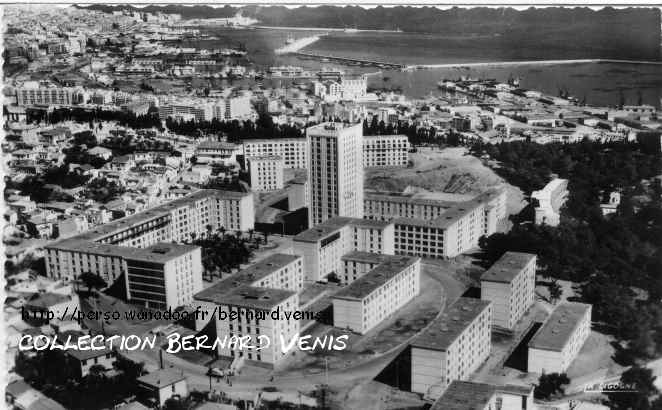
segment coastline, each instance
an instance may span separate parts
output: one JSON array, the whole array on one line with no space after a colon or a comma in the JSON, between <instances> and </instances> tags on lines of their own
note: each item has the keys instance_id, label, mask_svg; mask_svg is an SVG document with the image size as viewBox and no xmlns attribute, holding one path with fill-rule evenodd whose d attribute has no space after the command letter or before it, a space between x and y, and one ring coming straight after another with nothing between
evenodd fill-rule
<instances>
[{"instance_id":1,"label":"coastline","mask_svg":"<svg viewBox=\"0 0 662 410\"><path fill-rule=\"evenodd\" d=\"M402 70L407 71L445 68L480 67L494 67L515 66L538 65L551 65L574 64L599 63L631 64L648 65L662 65L662 61L619 60L617 59L571 59L567 60L540 60L518 61L490 62L458 63L432 64L427 64L409 65Z\"/></svg>"}]
</instances>

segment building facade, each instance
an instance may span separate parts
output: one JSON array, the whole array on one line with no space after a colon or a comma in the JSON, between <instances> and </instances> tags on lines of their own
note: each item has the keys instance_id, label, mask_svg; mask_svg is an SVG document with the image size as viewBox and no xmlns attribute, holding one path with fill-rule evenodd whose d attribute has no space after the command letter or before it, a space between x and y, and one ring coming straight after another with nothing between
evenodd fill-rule
<instances>
[{"instance_id":1,"label":"building facade","mask_svg":"<svg viewBox=\"0 0 662 410\"><path fill-rule=\"evenodd\" d=\"M350 125L326 122L306 129L309 153L308 178L310 193L309 226L317 225L334 216L342 216L358 218L363 218L363 133L362 124Z\"/></svg>"},{"instance_id":2,"label":"building facade","mask_svg":"<svg viewBox=\"0 0 662 410\"><path fill-rule=\"evenodd\" d=\"M250 176L250 183L252 191L265 191L283 189L284 184L283 177L284 162L281 156L260 156L256 157L249 157L246 159Z\"/></svg>"},{"instance_id":3,"label":"building facade","mask_svg":"<svg viewBox=\"0 0 662 410\"><path fill-rule=\"evenodd\" d=\"M193 295L202 290L202 277L201 248L196 246L171 244L158 244L151 247L134 251L132 256L127 255L124 259L125 263L126 291L127 300L135 304L155 309L172 309L190 304L193 300Z\"/></svg>"},{"instance_id":4,"label":"building facade","mask_svg":"<svg viewBox=\"0 0 662 410\"><path fill-rule=\"evenodd\" d=\"M394 166L407 167L409 160L409 154L410 146L407 135L378 135L376 136L364 136L363 153L363 164L365 168L394 167Z\"/></svg>"},{"instance_id":5,"label":"building facade","mask_svg":"<svg viewBox=\"0 0 662 410\"><path fill-rule=\"evenodd\" d=\"M17 103L19 106L30 105L69 105L85 103L85 94L82 88L58 87L28 87L20 87L16 89Z\"/></svg>"},{"instance_id":6,"label":"building facade","mask_svg":"<svg viewBox=\"0 0 662 410\"><path fill-rule=\"evenodd\" d=\"M283 158L284 164L284 168L306 168L308 155L307 142L306 138L279 138L277 139L252 139L243 141L243 151L246 158L250 157L269 156L279 156Z\"/></svg>"},{"instance_id":7,"label":"building facade","mask_svg":"<svg viewBox=\"0 0 662 410\"><path fill-rule=\"evenodd\" d=\"M413 392L420 393L425 397L438 398L447 387L455 380L467 380L476 369L488 358L491 348L491 331L492 313L491 302L461 297L449 307L427 328L411 342L411 387Z\"/></svg>"},{"instance_id":8,"label":"building facade","mask_svg":"<svg viewBox=\"0 0 662 410\"><path fill-rule=\"evenodd\" d=\"M218 163L226 165L229 165L237 163L237 155L241 155L241 146L236 144L218 141L203 141L195 148L196 163L204 164L211 163Z\"/></svg>"},{"instance_id":9,"label":"building facade","mask_svg":"<svg viewBox=\"0 0 662 410\"><path fill-rule=\"evenodd\" d=\"M557 226L560 222L560 210L567 200L568 194L567 185L568 187L568 180L556 178L548 183L542 190L532 192L531 198L536 200L537 204L534 205L535 213L535 224L546 224L552 226Z\"/></svg>"},{"instance_id":10,"label":"building facade","mask_svg":"<svg viewBox=\"0 0 662 410\"><path fill-rule=\"evenodd\" d=\"M537 256L533 254L517 252L507 252L481 276L481 299L491 301L493 308L493 322L494 326L512 330L516 324L534 303L535 297L536 264Z\"/></svg>"}]
</instances>

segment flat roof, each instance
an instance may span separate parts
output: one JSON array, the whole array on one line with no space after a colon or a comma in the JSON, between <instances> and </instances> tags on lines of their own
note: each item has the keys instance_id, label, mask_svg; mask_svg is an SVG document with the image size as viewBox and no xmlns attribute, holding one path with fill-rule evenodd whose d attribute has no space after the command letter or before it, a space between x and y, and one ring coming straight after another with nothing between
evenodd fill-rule
<instances>
[{"instance_id":1,"label":"flat roof","mask_svg":"<svg viewBox=\"0 0 662 410\"><path fill-rule=\"evenodd\" d=\"M297 294L295 291L262 287L258 287L246 285L242 285L232 292L227 294L223 297L223 301L218 304L237 306L254 309L263 310L270 310L292 296Z\"/></svg>"},{"instance_id":2,"label":"flat roof","mask_svg":"<svg viewBox=\"0 0 662 410\"><path fill-rule=\"evenodd\" d=\"M529 342L528 347L537 349L555 351L561 351L569 341L571 336L576 330L580 323L582 318L592 306L587 304L572 302L561 302L555 309Z\"/></svg>"},{"instance_id":3,"label":"flat roof","mask_svg":"<svg viewBox=\"0 0 662 410\"><path fill-rule=\"evenodd\" d=\"M429 410L476 410L485 408L495 393L494 386L488 384L454 380L448 387L443 394L433 405Z\"/></svg>"},{"instance_id":4,"label":"flat roof","mask_svg":"<svg viewBox=\"0 0 662 410\"><path fill-rule=\"evenodd\" d=\"M159 369L155 371L141 377L136 380L139 382L154 388L161 388L186 379L184 375L171 370L163 369Z\"/></svg>"},{"instance_id":5,"label":"flat roof","mask_svg":"<svg viewBox=\"0 0 662 410\"><path fill-rule=\"evenodd\" d=\"M342 131L343 131L355 128L360 128L362 135L363 131L361 123L353 124L349 124L341 122L326 122L317 125L306 128L305 132L307 136L311 134L325 136L334 136L338 135Z\"/></svg>"},{"instance_id":6,"label":"flat roof","mask_svg":"<svg viewBox=\"0 0 662 410\"><path fill-rule=\"evenodd\" d=\"M114 256L128 259L158 262L165 262L183 255L199 248L198 246L163 242L159 242L146 248L139 248L99 243L75 238L66 239L49 246L47 248L68 251L85 253L106 256Z\"/></svg>"},{"instance_id":7,"label":"flat roof","mask_svg":"<svg viewBox=\"0 0 662 410\"><path fill-rule=\"evenodd\" d=\"M509 252L504 253L481 277L480 280L494 282L511 283L517 276L532 260L536 258L535 254L519 252Z\"/></svg>"},{"instance_id":8,"label":"flat roof","mask_svg":"<svg viewBox=\"0 0 662 410\"><path fill-rule=\"evenodd\" d=\"M428 206L433 206L445 208L450 208L457 204L457 202L440 200L436 199L419 197L412 195L392 193L389 194L364 192L364 202L369 200L372 201L377 201L417 205Z\"/></svg>"},{"instance_id":9,"label":"flat roof","mask_svg":"<svg viewBox=\"0 0 662 410\"><path fill-rule=\"evenodd\" d=\"M272 273L303 257L299 255L293 255L279 253L271 255L224 279L194 295L195 300L202 300L212 302L218 304L224 303L227 299L227 295L235 291L242 286L247 285L251 285Z\"/></svg>"},{"instance_id":10,"label":"flat roof","mask_svg":"<svg viewBox=\"0 0 662 410\"><path fill-rule=\"evenodd\" d=\"M533 386L501 385L496 385L466 381L454 380L432 406L429 410L483 410L496 392L525 396L530 396Z\"/></svg>"},{"instance_id":11,"label":"flat roof","mask_svg":"<svg viewBox=\"0 0 662 410\"><path fill-rule=\"evenodd\" d=\"M342 256L340 260L354 261L362 263L382 263L391 260L396 260L401 258L401 256L376 253L361 251L352 251Z\"/></svg>"},{"instance_id":12,"label":"flat roof","mask_svg":"<svg viewBox=\"0 0 662 410\"><path fill-rule=\"evenodd\" d=\"M338 292L332 297L335 299L346 299L361 300L380 287L405 269L419 261L421 257L405 256L394 256L384 261L368 272Z\"/></svg>"},{"instance_id":13,"label":"flat roof","mask_svg":"<svg viewBox=\"0 0 662 410\"><path fill-rule=\"evenodd\" d=\"M486 309L489 307L491 302L473 298L460 297L454 304L446 308L442 314L434 320L430 326L412 341L411 346L420 348L443 351L447 350L452 343L456 340L467 327L472 322Z\"/></svg>"},{"instance_id":14,"label":"flat roof","mask_svg":"<svg viewBox=\"0 0 662 410\"><path fill-rule=\"evenodd\" d=\"M374 220L348 217L335 217L327 220L322 223L315 226L294 236L293 240L303 242L316 242L321 240L334 233L340 229L348 225L367 229L376 229L381 230L394 223L389 221Z\"/></svg>"},{"instance_id":15,"label":"flat roof","mask_svg":"<svg viewBox=\"0 0 662 410\"><path fill-rule=\"evenodd\" d=\"M168 215L173 210L185 206L193 206L193 202L210 197L214 197L226 199L239 199L252 194L235 191L229 191L210 189L202 189L194 192L186 196L175 199L171 201L132 215L112 221L106 224L101 225L66 240L77 239L83 241L96 241L129 228L159 217ZM57 247L59 243L64 241L60 241L46 247L48 248Z\"/></svg>"}]
</instances>

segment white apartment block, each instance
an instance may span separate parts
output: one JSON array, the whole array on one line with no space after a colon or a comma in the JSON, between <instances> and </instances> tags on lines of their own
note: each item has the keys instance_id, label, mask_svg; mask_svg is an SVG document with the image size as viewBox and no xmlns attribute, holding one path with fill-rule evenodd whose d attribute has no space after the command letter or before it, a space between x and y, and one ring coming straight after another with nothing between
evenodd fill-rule
<instances>
[{"instance_id":1,"label":"white apartment block","mask_svg":"<svg viewBox=\"0 0 662 410\"><path fill-rule=\"evenodd\" d=\"M279 138L277 139L252 139L243 141L243 153L246 158L256 156L279 156L283 158L284 162L284 168L307 168L308 151L306 138Z\"/></svg>"},{"instance_id":2,"label":"white apartment block","mask_svg":"<svg viewBox=\"0 0 662 410\"><path fill-rule=\"evenodd\" d=\"M399 218L395 220L395 246L396 254L412 255L435 258L451 258L478 246L478 240L484 233L484 222L485 206L482 202L470 201L458 205L448 210L441 216L431 221L414 218Z\"/></svg>"},{"instance_id":3,"label":"white apartment block","mask_svg":"<svg viewBox=\"0 0 662 410\"><path fill-rule=\"evenodd\" d=\"M303 256L278 253L273 254L222 280L212 286L197 293L194 297L197 304L210 313L215 307L224 302L226 296L235 292L238 288L243 286L287 290L299 293L303 288ZM196 330L200 331L209 321L209 317L205 318L199 317L196 323Z\"/></svg>"},{"instance_id":4,"label":"white apartment block","mask_svg":"<svg viewBox=\"0 0 662 410\"><path fill-rule=\"evenodd\" d=\"M568 180L556 178L548 183L542 190L532 191L531 198L537 200L537 205L534 205L535 209L535 224L546 224L552 226L557 226L560 222L560 210L567 200L568 194Z\"/></svg>"},{"instance_id":5,"label":"white apartment block","mask_svg":"<svg viewBox=\"0 0 662 410\"><path fill-rule=\"evenodd\" d=\"M358 100L366 96L367 92L367 76L363 74L359 75L345 75L341 76L340 80L340 84L342 88L342 99L344 100L353 101Z\"/></svg>"},{"instance_id":6,"label":"white apartment block","mask_svg":"<svg viewBox=\"0 0 662 410\"><path fill-rule=\"evenodd\" d=\"M477 299L461 297L449 307L427 328L411 342L411 387L412 391L434 399L438 398L451 383L456 380L467 380L476 369L488 358L491 348L491 332L492 312L491 303Z\"/></svg>"},{"instance_id":7,"label":"white apartment block","mask_svg":"<svg viewBox=\"0 0 662 410\"><path fill-rule=\"evenodd\" d=\"M284 169L284 162L281 156L259 156L247 158L251 189L254 191L266 191L282 189L284 185L283 177Z\"/></svg>"},{"instance_id":8,"label":"white apartment block","mask_svg":"<svg viewBox=\"0 0 662 410\"><path fill-rule=\"evenodd\" d=\"M407 136L403 135L379 135L375 136L364 136L363 151L363 165L365 168L386 167L400 166L404 167L408 166L410 145Z\"/></svg>"},{"instance_id":9,"label":"white apartment block","mask_svg":"<svg viewBox=\"0 0 662 410\"><path fill-rule=\"evenodd\" d=\"M399 260L400 256L361 251L352 251L344 255L341 258L343 269L339 279L343 285L348 285L364 275L382 263L392 260Z\"/></svg>"},{"instance_id":10,"label":"white apartment block","mask_svg":"<svg viewBox=\"0 0 662 410\"><path fill-rule=\"evenodd\" d=\"M244 157L256 156L275 155L283 157L286 168L307 168L307 164L309 151L306 138L279 138L275 139L259 139L243 140ZM408 153L410 145L406 136L398 135L385 135L381 136L365 136L363 142L363 167L400 166L406 166L408 162Z\"/></svg>"},{"instance_id":11,"label":"white apartment block","mask_svg":"<svg viewBox=\"0 0 662 410\"><path fill-rule=\"evenodd\" d=\"M369 219L388 220L396 218L415 218L425 220L432 220L438 218L450 208L457 204L455 202L416 197L411 195L399 194L393 194L371 193L366 192L364 195L364 217Z\"/></svg>"},{"instance_id":12,"label":"white apartment block","mask_svg":"<svg viewBox=\"0 0 662 410\"><path fill-rule=\"evenodd\" d=\"M98 275L110 286L123 274L125 283L127 300L140 305L157 309L174 308L191 303L194 294L202 289L201 249L196 246L159 242L144 248L139 248L98 243L77 239L68 239L47 247L47 264L51 270L52 277L72 279L86 272Z\"/></svg>"},{"instance_id":13,"label":"white apartment block","mask_svg":"<svg viewBox=\"0 0 662 410\"><path fill-rule=\"evenodd\" d=\"M221 338L234 336L239 337L250 336L253 344L259 344L261 335L267 336L270 341L269 346L261 350L247 349L239 349L233 345L218 346L218 355L235 358L237 356L250 360L275 365L285 357L287 353L283 351L283 341L287 344L300 330L299 319L289 318L284 317L284 311L293 312L299 308L299 301L297 293L289 290L276 289L247 286L242 286L224 297L222 302L219 302L219 311L229 314L233 311L237 312L237 320L216 320L216 333ZM275 315L280 315L277 320L273 319Z\"/></svg>"},{"instance_id":14,"label":"white apartment block","mask_svg":"<svg viewBox=\"0 0 662 410\"><path fill-rule=\"evenodd\" d=\"M512 330L517 323L533 304L535 300L536 254L516 252L507 252L481 276L481 299L493 302L493 325L505 329Z\"/></svg>"},{"instance_id":15,"label":"white apartment block","mask_svg":"<svg viewBox=\"0 0 662 410\"><path fill-rule=\"evenodd\" d=\"M370 219L390 220L396 218L414 218L431 221L440 217L448 210L463 202L474 200L486 203L485 232L495 232L499 223L507 220L507 191L503 188L496 188L474 197L467 195L449 195L443 199L431 198L418 194L410 194L392 193L386 194L374 192L367 192L364 196L364 217Z\"/></svg>"},{"instance_id":16,"label":"white apartment block","mask_svg":"<svg viewBox=\"0 0 662 410\"><path fill-rule=\"evenodd\" d=\"M309 153L308 180L310 192L309 223L311 227L335 216L344 216L358 218L363 218L363 135L362 124L351 125L327 122L306 129Z\"/></svg>"},{"instance_id":17,"label":"white apartment block","mask_svg":"<svg viewBox=\"0 0 662 410\"><path fill-rule=\"evenodd\" d=\"M216 163L227 165L231 165L237 163L237 155L241 155L242 151L240 145L221 141L203 141L195 149L196 162L201 164Z\"/></svg>"},{"instance_id":18,"label":"white apartment block","mask_svg":"<svg viewBox=\"0 0 662 410\"><path fill-rule=\"evenodd\" d=\"M145 248L160 242L180 242L190 239L192 234L198 235L207 231L207 224L214 230L221 227L233 231L246 231L254 227L254 217L253 194L218 190L201 190L186 196L133 215L110 222L70 238L58 241L45 247L47 276L52 278L72 280L84 272L90 272L101 275L109 285L124 271L121 257L112 248L102 245L114 245L127 248Z\"/></svg>"},{"instance_id":19,"label":"white apartment block","mask_svg":"<svg viewBox=\"0 0 662 410\"><path fill-rule=\"evenodd\" d=\"M430 409L431 410L535 410L533 396L534 386L502 385L495 385L456 380L452 382Z\"/></svg>"},{"instance_id":20,"label":"white apartment block","mask_svg":"<svg viewBox=\"0 0 662 410\"><path fill-rule=\"evenodd\" d=\"M212 117L221 120L245 119L251 116L252 110L250 102L250 96L247 94L237 96L229 97L218 100L213 106L213 112Z\"/></svg>"},{"instance_id":21,"label":"white apartment block","mask_svg":"<svg viewBox=\"0 0 662 410\"><path fill-rule=\"evenodd\" d=\"M196 246L172 244L158 244L145 249L131 248L131 255L126 255L124 259L126 264L127 300L133 303L155 309L172 309L190 304L193 300L193 295L202 290L202 277L201 248Z\"/></svg>"},{"instance_id":22,"label":"white apartment block","mask_svg":"<svg viewBox=\"0 0 662 410\"><path fill-rule=\"evenodd\" d=\"M335 327L346 329L362 334L366 333L390 316L420 293L420 258L403 256L392 256L359 278L333 296L333 319Z\"/></svg>"},{"instance_id":23,"label":"white apartment block","mask_svg":"<svg viewBox=\"0 0 662 410\"><path fill-rule=\"evenodd\" d=\"M84 103L86 98L82 88L58 87L36 87L30 85L16 88L17 103L19 106L30 105L68 105Z\"/></svg>"},{"instance_id":24,"label":"white apartment block","mask_svg":"<svg viewBox=\"0 0 662 410\"><path fill-rule=\"evenodd\" d=\"M176 120L180 120L187 121L193 119L197 121L210 121L213 116L213 107L211 103L203 101L198 101L178 99L171 99L160 102L158 109L159 113L159 117L163 120L167 118L172 118Z\"/></svg>"},{"instance_id":25,"label":"white apartment block","mask_svg":"<svg viewBox=\"0 0 662 410\"><path fill-rule=\"evenodd\" d=\"M336 217L327 220L323 223L296 235L293 239L293 252L304 256L305 280L309 282L314 282L323 279L333 272L340 277L343 271L342 256L352 251L361 251L394 255L394 225L390 222L341 217Z\"/></svg>"},{"instance_id":26,"label":"white apartment block","mask_svg":"<svg viewBox=\"0 0 662 410\"><path fill-rule=\"evenodd\" d=\"M572 302L563 302L557 306L549 317L528 343L528 372L539 373L562 373L566 371L578 354L590 334L591 326L592 305Z\"/></svg>"}]
</instances>

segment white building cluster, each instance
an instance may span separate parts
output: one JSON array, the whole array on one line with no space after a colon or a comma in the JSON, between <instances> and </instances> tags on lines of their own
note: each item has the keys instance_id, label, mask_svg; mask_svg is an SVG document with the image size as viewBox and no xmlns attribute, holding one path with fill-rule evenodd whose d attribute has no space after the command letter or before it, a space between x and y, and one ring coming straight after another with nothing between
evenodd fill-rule
<instances>
[{"instance_id":1,"label":"white building cluster","mask_svg":"<svg viewBox=\"0 0 662 410\"><path fill-rule=\"evenodd\" d=\"M200 256L200 248L172 243L190 239L192 234L198 235L207 231L208 225L215 229L222 227L229 230L246 231L254 227L253 195L246 193L212 190L202 190L189 195L139 213L104 224L74 237L58 241L45 247L47 277L71 280L86 272L98 275L110 285L123 274L127 285L127 298L150 307L177 307L191 302L193 294L202 289L202 270Z\"/></svg>"},{"instance_id":2,"label":"white building cluster","mask_svg":"<svg viewBox=\"0 0 662 410\"><path fill-rule=\"evenodd\" d=\"M204 319L200 318L196 322L196 330L200 331L211 322L212 334L222 338L226 335L241 337L249 336L255 341L261 335L267 336L271 342L267 348L257 351L248 349L240 350L231 345L218 346L218 354L235 359L242 358L274 365L286 357L281 346L281 339L288 341L300 330L299 318L282 317L284 310L291 313L299 308L299 293L303 289L304 269L303 257L296 255L274 254L194 295L196 301L206 312L212 312L218 309L219 314L213 317ZM234 319L230 319L230 312L236 312Z\"/></svg>"}]
</instances>

